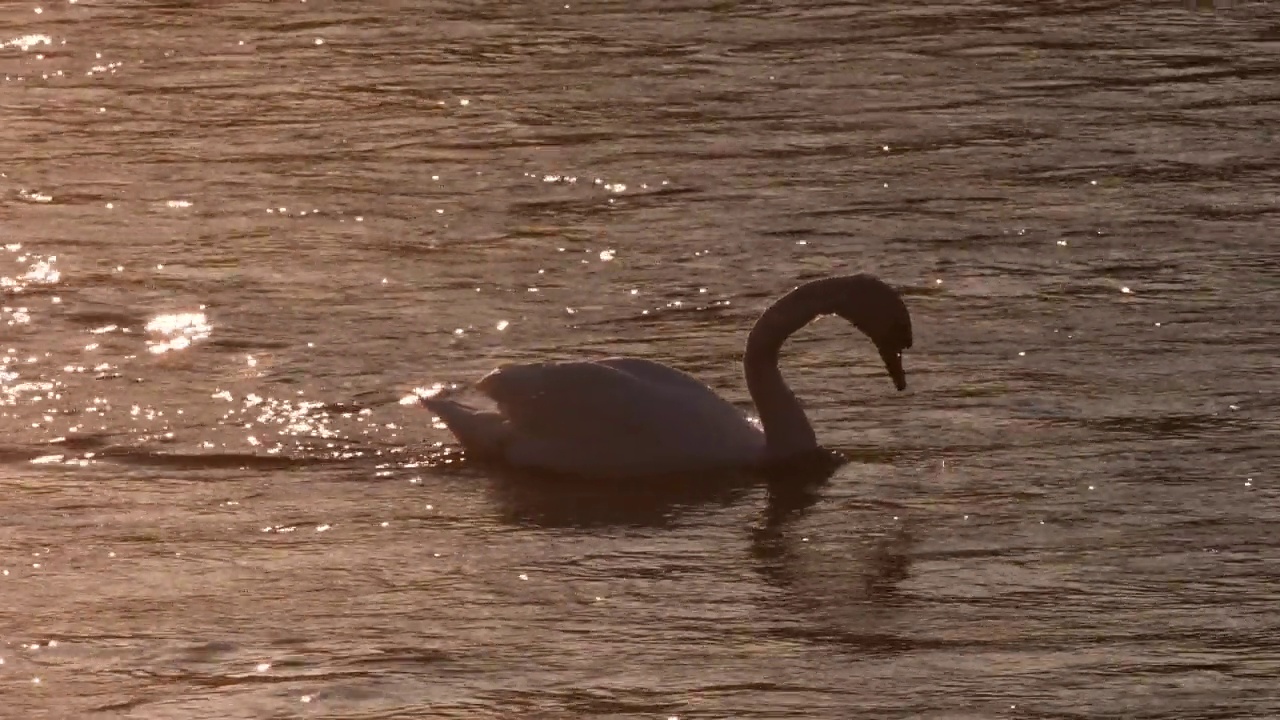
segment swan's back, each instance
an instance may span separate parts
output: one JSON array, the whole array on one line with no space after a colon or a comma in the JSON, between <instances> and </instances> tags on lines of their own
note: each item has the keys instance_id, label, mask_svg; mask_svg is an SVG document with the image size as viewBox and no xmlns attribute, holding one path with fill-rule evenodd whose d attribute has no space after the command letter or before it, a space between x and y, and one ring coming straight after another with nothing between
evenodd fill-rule
<instances>
[{"instance_id":1,"label":"swan's back","mask_svg":"<svg viewBox=\"0 0 1280 720\"><path fill-rule=\"evenodd\" d=\"M507 365L488 374L475 387L494 401L509 425L505 457L512 464L545 467L579 473L636 474L755 463L764 451L764 437L739 410L694 378L673 368L637 358L611 358L603 360Z\"/></svg>"}]
</instances>

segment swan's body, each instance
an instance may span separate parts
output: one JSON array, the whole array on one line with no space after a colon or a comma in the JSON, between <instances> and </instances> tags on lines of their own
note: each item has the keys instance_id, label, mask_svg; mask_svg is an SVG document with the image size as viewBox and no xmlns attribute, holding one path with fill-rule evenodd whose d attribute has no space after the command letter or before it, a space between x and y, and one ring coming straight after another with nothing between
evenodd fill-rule
<instances>
[{"instance_id":1,"label":"swan's body","mask_svg":"<svg viewBox=\"0 0 1280 720\"><path fill-rule=\"evenodd\" d=\"M445 397L423 398L422 404L438 415L469 453L518 467L578 475L629 477L759 465L814 451L819 447L804 411L781 377L777 355L785 339L821 314L840 314L873 339L899 390L906 386L899 353L912 345L909 313L896 291L873 276L857 275L808 282L785 296L763 313L749 335L744 361L746 381L760 416L760 427L702 383L686 373L652 361L633 358L507 365L486 375L474 387L494 402L497 410L485 412Z\"/></svg>"},{"instance_id":2,"label":"swan's body","mask_svg":"<svg viewBox=\"0 0 1280 720\"><path fill-rule=\"evenodd\" d=\"M508 365L486 375L474 387L497 404L498 412L482 412L451 400L424 399L422 403L438 415L469 451L483 457L496 457L514 466L547 469L575 474L602 475L656 474L743 464L762 456L766 445L764 433L738 409L691 376L661 364L637 358L610 358L592 361Z\"/></svg>"}]
</instances>

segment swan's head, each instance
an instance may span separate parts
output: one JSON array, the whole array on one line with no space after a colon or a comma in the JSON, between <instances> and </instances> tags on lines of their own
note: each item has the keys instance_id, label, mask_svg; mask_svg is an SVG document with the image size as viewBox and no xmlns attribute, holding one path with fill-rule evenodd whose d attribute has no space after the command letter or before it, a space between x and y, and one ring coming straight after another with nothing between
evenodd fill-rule
<instances>
[{"instance_id":1,"label":"swan's head","mask_svg":"<svg viewBox=\"0 0 1280 720\"><path fill-rule=\"evenodd\" d=\"M912 328L910 314L903 299L897 290L879 279L869 275L856 275L842 279L840 291L836 293L834 313L848 321L870 338L877 348L896 388L900 391L906 389L906 380L902 360L902 351L912 347Z\"/></svg>"}]
</instances>

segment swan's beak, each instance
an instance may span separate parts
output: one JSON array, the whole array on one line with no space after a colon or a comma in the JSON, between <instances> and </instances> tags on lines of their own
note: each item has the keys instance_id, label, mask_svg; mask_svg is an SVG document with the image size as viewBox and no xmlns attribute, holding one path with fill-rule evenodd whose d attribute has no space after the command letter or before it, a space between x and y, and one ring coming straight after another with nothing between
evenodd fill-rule
<instances>
[{"instance_id":1,"label":"swan's beak","mask_svg":"<svg viewBox=\"0 0 1280 720\"><path fill-rule=\"evenodd\" d=\"M900 351L884 348L880 348L880 354L897 390L901 391L905 389L907 385Z\"/></svg>"}]
</instances>

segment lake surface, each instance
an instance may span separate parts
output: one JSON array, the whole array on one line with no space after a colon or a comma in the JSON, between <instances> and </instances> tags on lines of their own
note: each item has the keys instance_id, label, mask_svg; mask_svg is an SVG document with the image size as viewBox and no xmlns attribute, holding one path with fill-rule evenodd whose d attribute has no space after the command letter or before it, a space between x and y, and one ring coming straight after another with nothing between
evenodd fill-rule
<instances>
[{"instance_id":1,"label":"lake surface","mask_svg":"<svg viewBox=\"0 0 1280 720\"><path fill-rule=\"evenodd\" d=\"M1280 714L1280 352L1280 7L1273 3L981 2L330 2L13 1L0 10L0 694L13 718L1272 718ZM396 402L417 387L469 381L505 361L628 353L685 368L749 410L739 362L747 328L767 303L805 279L871 271L904 290L916 324L906 393L895 393L865 338L828 319L792 339L782 361L824 444L850 458L834 472L685 480L657 487L536 482L471 466L426 411Z\"/></svg>"}]
</instances>

